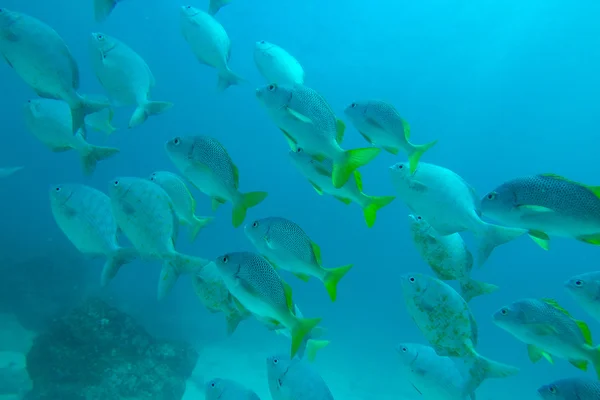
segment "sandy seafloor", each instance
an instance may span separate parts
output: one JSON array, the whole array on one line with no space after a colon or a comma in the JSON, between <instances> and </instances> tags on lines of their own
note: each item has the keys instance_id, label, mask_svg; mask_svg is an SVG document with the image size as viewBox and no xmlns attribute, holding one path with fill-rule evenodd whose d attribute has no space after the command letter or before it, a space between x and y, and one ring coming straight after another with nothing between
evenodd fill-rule
<instances>
[{"instance_id":1,"label":"sandy seafloor","mask_svg":"<svg viewBox=\"0 0 600 400\"><path fill-rule=\"evenodd\" d=\"M256 326L240 326L239 332L231 337L213 340L197 345L200 354L198 363L187 385L187 389L183 400L204 399L203 383L216 377L233 379L252 389L264 400L271 399L267 383L266 358L274 354L284 354L289 351L289 341L285 337L266 331L256 337ZM437 399L425 399L417 393L406 379L392 349L385 359L378 359L379 350L371 352L365 347L348 352L353 347L337 346L321 350L314 364L324 378L336 400L439 400ZM530 400L539 399L529 384L528 390L519 390L518 386L526 377L522 376L507 380L487 381L477 392L477 400L504 400L518 397L518 400ZM26 353L31 345L35 334L22 328L11 315L0 314L0 352L11 351ZM0 400L18 400L15 395L0 395Z\"/></svg>"}]
</instances>

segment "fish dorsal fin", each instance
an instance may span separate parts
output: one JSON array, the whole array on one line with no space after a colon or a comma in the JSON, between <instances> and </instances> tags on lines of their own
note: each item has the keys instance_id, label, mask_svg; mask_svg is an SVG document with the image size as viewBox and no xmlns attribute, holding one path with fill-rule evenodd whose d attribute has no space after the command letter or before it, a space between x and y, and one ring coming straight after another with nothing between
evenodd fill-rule
<instances>
[{"instance_id":1,"label":"fish dorsal fin","mask_svg":"<svg viewBox=\"0 0 600 400\"><path fill-rule=\"evenodd\" d=\"M239 187L239 171L236 165L232 162L231 165L232 165L232 169L234 182L235 188L238 189Z\"/></svg>"},{"instance_id":2,"label":"fish dorsal fin","mask_svg":"<svg viewBox=\"0 0 600 400\"><path fill-rule=\"evenodd\" d=\"M556 300L549 298L543 298L542 301L551 306L557 310L570 317L571 317L571 314L565 309L561 306L559 304Z\"/></svg>"},{"instance_id":3,"label":"fish dorsal fin","mask_svg":"<svg viewBox=\"0 0 600 400\"><path fill-rule=\"evenodd\" d=\"M362 177L359 171L357 170L354 171L354 176L358 190L362 193L363 192L363 188Z\"/></svg>"},{"instance_id":4,"label":"fish dorsal fin","mask_svg":"<svg viewBox=\"0 0 600 400\"><path fill-rule=\"evenodd\" d=\"M322 264L321 255L321 251L319 246L315 243L311 241L311 246L316 260L318 265L320 266Z\"/></svg>"},{"instance_id":5,"label":"fish dorsal fin","mask_svg":"<svg viewBox=\"0 0 600 400\"><path fill-rule=\"evenodd\" d=\"M405 139L408 141L410 139L411 131L410 125L403 119L402 118L402 123Z\"/></svg>"},{"instance_id":6,"label":"fish dorsal fin","mask_svg":"<svg viewBox=\"0 0 600 400\"><path fill-rule=\"evenodd\" d=\"M592 346L593 344L591 331L586 323L582 321L577 320L575 321L583 336L586 344Z\"/></svg>"},{"instance_id":7,"label":"fish dorsal fin","mask_svg":"<svg viewBox=\"0 0 600 400\"><path fill-rule=\"evenodd\" d=\"M560 180L568 182L572 182L571 180L567 178L557 174L551 173L543 173L539 175L541 176L558 180Z\"/></svg>"},{"instance_id":8,"label":"fish dorsal fin","mask_svg":"<svg viewBox=\"0 0 600 400\"><path fill-rule=\"evenodd\" d=\"M290 285L286 282L282 281L286 302L286 304L288 308L293 315L294 312L294 304L292 298L292 289Z\"/></svg>"},{"instance_id":9,"label":"fish dorsal fin","mask_svg":"<svg viewBox=\"0 0 600 400\"><path fill-rule=\"evenodd\" d=\"M596 197L600 198L600 186L587 186L587 187Z\"/></svg>"},{"instance_id":10,"label":"fish dorsal fin","mask_svg":"<svg viewBox=\"0 0 600 400\"><path fill-rule=\"evenodd\" d=\"M344 136L346 126L344 122L342 120L338 119L336 121L336 140L338 144L342 144L342 143Z\"/></svg>"},{"instance_id":11,"label":"fish dorsal fin","mask_svg":"<svg viewBox=\"0 0 600 400\"><path fill-rule=\"evenodd\" d=\"M584 187L591 191L596 197L600 198L600 186L596 186L586 185L572 180L557 174L551 173L544 173L539 175L541 176L571 183L580 186Z\"/></svg>"}]
</instances>

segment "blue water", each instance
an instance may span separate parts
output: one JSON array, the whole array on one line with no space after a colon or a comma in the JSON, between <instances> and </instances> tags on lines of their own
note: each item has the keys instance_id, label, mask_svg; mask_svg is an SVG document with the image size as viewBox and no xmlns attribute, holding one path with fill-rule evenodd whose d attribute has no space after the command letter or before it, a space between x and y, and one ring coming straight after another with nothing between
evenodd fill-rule
<instances>
[{"instance_id":1,"label":"blue water","mask_svg":"<svg viewBox=\"0 0 600 400\"><path fill-rule=\"evenodd\" d=\"M285 275L305 316L323 316L331 345L320 352L318 363L362 378L374 399L383 394L390 397L403 383L390 383L398 363L393 347L399 341L425 342L404 308L397 277L408 271L431 272L416 252L408 232L407 209L399 199L380 211L374 228L366 228L360 208L318 195L288 160L286 141L254 97L254 88L265 83L254 66L252 55L255 41L268 40L285 48L299 60L306 72L306 84L322 93L341 119L345 106L358 99L379 98L392 102L411 125L414 143L440 140L422 159L452 169L468 181L482 195L507 179L534 173L554 172L592 185L600 181L597 173L600 48L599 2L583 0L569 3L556 0L448 1L234 1L216 15L232 39L231 69L249 82L217 93L215 71L198 63L180 33L178 4L168 0L123 1L104 24L94 22L91 1L5 0L1 6L38 17L59 31L79 63L82 94L103 94L89 64L88 34L102 31L127 43L145 59L157 80L151 98L175 103L172 109L132 130L125 129L133 108L117 108L114 123L120 129L107 139L97 132L89 142L121 148L119 156L100 163L92 178L83 177L76 152L53 154L25 130L21 105L35 95L5 63L0 63L0 103L4 144L0 149L1 166L24 165L24 171L2 182L1 232L3 257L18 258L45 251L50 245L75 252L53 221L48 200L49 185L64 182L82 182L104 191L115 176L147 176L156 169L177 172L164 151L164 143L176 135L205 134L219 138L240 170L241 191L265 190L270 197L249 212L247 219L279 215L298 222L321 248L325 266L356 265L340 285L337 303L332 304L316 279L308 283ZM484 382L480 399L533 398L538 386L560 378L587 375L561 360L531 364L524 345L491 323L491 314L505 304L524 297L553 297L597 333L600 326L580 309L563 289L563 282L572 275L596 269L597 248L570 240L553 238L551 251L545 252L524 237L497 249L474 278L500 285L501 291L470 302L479 327L479 353L522 369L518 377ZM195 297L188 278L182 278L165 301L155 300L159 264L136 262L124 268L104 291L154 334L206 344L215 341L242 341L250 352L254 343L265 343L267 331L255 321L244 321L232 339L226 339L223 316L208 313ZM216 219L191 245L184 234L177 246L181 252L212 258L230 251L254 250L241 229L231 227L230 204L214 213ZM365 192L372 195L395 195L386 167L404 158L383 153L362 171ZM365 147L365 143L348 121L344 148ZM196 191L199 215L211 215L209 198ZM100 273L100 260L64 267L93 269L93 285ZM195 1L193 5L205 9L206 1ZM47 284L61 286L48 275ZM402 393L414 393L407 383Z\"/></svg>"}]
</instances>

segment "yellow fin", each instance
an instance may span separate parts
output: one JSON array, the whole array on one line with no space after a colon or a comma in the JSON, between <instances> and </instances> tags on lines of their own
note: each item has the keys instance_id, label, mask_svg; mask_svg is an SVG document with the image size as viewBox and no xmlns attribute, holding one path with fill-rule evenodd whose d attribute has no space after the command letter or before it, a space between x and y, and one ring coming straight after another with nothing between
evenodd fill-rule
<instances>
[{"instance_id":1,"label":"yellow fin","mask_svg":"<svg viewBox=\"0 0 600 400\"><path fill-rule=\"evenodd\" d=\"M295 138L294 138L286 131L282 129L280 129L286 138L291 149L297 152L298 144Z\"/></svg>"},{"instance_id":2,"label":"yellow fin","mask_svg":"<svg viewBox=\"0 0 600 400\"><path fill-rule=\"evenodd\" d=\"M290 285L286 282L282 280L282 284L284 289L286 304L288 308L293 315L294 312L294 304L292 298L292 289Z\"/></svg>"},{"instance_id":3,"label":"yellow fin","mask_svg":"<svg viewBox=\"0 0 600 400\"><path fill-rule=\"evenodd\" d=\"M315 190L319 195L323 195L324 192L323 191L318 185L311 181L309 181L309 182Z\"/></svg>"},{"instance_id":4,"label":"yellow fin","mask_svg":"<svg viewBox=\"0 0 600 400\"><path fill-rule=\"evenodd\" d=\"M237 190L239 186L239 171L236 165L232 162L232 169L234 182L234 186Z\"/></svg>"},{"instance_id":5,"label":"yellow fin","mask_svg":"<svg viewBox=\"0 0 600 400\"><path fill-rule=\"evenodd\" d=\"M276 270L280 269L274 262L264 255L262 255L263 258L268 261L271 266Z\"/></svg>"},{"instance_id":6,"label":"yellow fin","mask_svg":"<svg viewBox=\"0 0 600 400\"><path fill-rule=\"evenodd\" d=\"M571 317L570 313L561 306L559 304L556 300L549 298L543 298L542 301L558 310L559 311L568 316Z\"/></svg>"},{"instance_id":7,"label":"yellow fin","mask_svg":"<svg viewBox=\"0 0 600 400\"><path fill-rule=\"evenodd\" d=\"M410 124L403 119L402 120L403 129L404 133L404 136L407 141L410 139L411 131Z\"/></svg>"},{"instance_id":8,"label":"yellow fin","mask_svg":"<svg viewBox=\"0 0 600 400\"><path fill-rule=\"evenodd\" d=\"M575 238L579 241L589 244L596 245L600 245L600 233L598 234L592 235L582 236Z\"/></svg>"},{"instance_id":9,"label":"yellow fin","mask_svg":"<svg viewBox=\"0 0 600 400\"><path fill-rule=\"evenodd\" d=\"M545 250L549 250L550 246L549 242L550 238L545 232L534 230L530 230L528 233L531 239L543 249Z\"/></svg>"},{"instance_id":10,"label":"yellow fin","mask_svg":"<svg viewBox=\"0 0 600 400\"><path fill-rule=\"evenodd\" d=\"M390 153L394 155L397 155L399 153L399 149L394 147L386 146L382 146L383 149Z\"/></svg>"},{"instance_id":11,"label":"yellow fin","mask_svg":"<svg viewBox=\"0 0 600 400\"><path fill-rule=\"evenodd\" d=\"M587 371L588 367L588 361L584 360L569 360L569 364L570 363L577 368L583 371Z\"/></svg>"},{"instance_id":12,"label":"yellow fin","mask_svg":"<svg viewBox=\"0 0 600 400\"><path fill-rule=\"evenodd\" d=\"M312 248L316 261L319 266L321 266L322 262L321 255L321 251L319 246L315 243L311 241L311 244Z\"/></svg>"},{"instance_id":13,"label":"yellow fin","mask_svg":"<svg viewBox=\"0 0 600 400\"><path fill-rule=\"evenodd\" d=\"M310 280L310 276L306 274L298 273L293 273L293 275L294 275L298 278L305 282L308 282Z\"/></svg>"},{"instance_id":14,"label":"yellow fin","mask_svg":"<svg viewBox=\"0 0 600 400\"><path fill-rule=\"evenodd\" d=\"M587 186L587 187L596 197L600 198L600 186Z\"/></svg>"},{"instance_id":15,"label":"yellow fin","mask_svg":"<svg viewBox=\"0 0 600 400\"><path fill-rule=\"evenodd\" d=\"M307 342L306 350L306 354L307 358L310 362L312 362L316 359L317 351L327 346L330 342L326 340L321 340L309 339ZM319 327L314 327L313 331L316 329Z\"/></svg>"},{"instance_id":16,"label":"yellow fin","mask_svg":"<svg viewBox=\"0 0 600 400\"><path fill-rule=\"evenodd\" d=\"M585 322L577 320L575 321L581 332L584 338L586 344L592 346L593 342L592 341L592 335L590 330L588 326Z\"/></svg>"},{"instance_id":17,"label":"yellow fin","mask_svg":"<svg viewBox=\"0 0 600 400\"><path fill-rule=\"evenodd\" d=\"M352 202L352 200L350 199L338 196L333 196L333 197L347 205L351 204Z\"/></svg>"},{"instance_id":18,"label":"yellow fin","mask_svg":"<svg viewBox=\"0 0 600 400\"><path fill-rule=\"evenodd\" d=\"M344 136L344 134L346 127L345 123L342 120L338 119L336 121L336 141L340 144L342 143Z\"/></svg>"},{"instance_id":19,"label":"yellow fin","mask_svg":"<svg viewBox=\"0 0 600 400\"><path fill-rule=\"evenodd\" d=\"M530 359L533 363L536 363L543 358L545 358L552 364L553 364L553 360L551 356L550 355L539 348L533 345L527 345L528 355Z\"/></svg>"},{"instance_id":20,"label":"yellow fin","mask_svg":"<svg viewBox=\"0 0 600 400\"><path fill-rule=\"evenodd\" d=\"M358 190L362 193L363 189L362 177L359 171L357 170L354 171L354 176L357 186Z\"/></svg>"},{"instance_id":21,"label":"yellow fin","mask_svg":"<svg viewBox=\"0 0 600 400\"><path fill-rule=\"evenodd\" d=\"M313 121L311 119L304 115L288 107L286 107L286 111L294 117L300 121L307 123L311 123L312 125Z\"/></svg>"},{"instance_id":22,"label":"yellow fin","mask_svg":"<svg viewBox=\"0 0 600 400\"><path fill-rule=\"evenodd\" d=\"M226 200L220 198L214 197L212 199L212 210L215 211L216 211L219 206L226 203Z\"/></svg>"}]
</instances>

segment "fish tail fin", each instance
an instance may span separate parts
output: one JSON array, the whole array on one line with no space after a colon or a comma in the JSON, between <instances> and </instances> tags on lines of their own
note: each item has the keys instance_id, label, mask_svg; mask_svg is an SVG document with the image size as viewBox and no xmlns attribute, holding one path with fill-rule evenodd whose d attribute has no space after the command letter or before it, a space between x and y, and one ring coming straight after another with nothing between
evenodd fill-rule
<instances>
[{"instance_id":1,"label":"fish tail fin","mask_svg":"<svg viewBox=\"0 0 600 400\"><path fill-rule=\"evenodd\" d=\"M342 160L333 163L332 181L335 188L342 188L355 170L367 164L377 157L381 150L381 149L372 147L370 148L366 148L354 149L345 151Z\"/></svg>"},{"instance_id":2,"label":"fish tail fin","mask_svg":"<svg viewBox=\"0 0 600 400\"><path fill-rule=\"evenodd\" d=\"M310 339L307 341L306 352L306 356L309 361L312 362L316 359L317 351L329 345L330 341L326 340L320 340Z\"/></svg>"},{"instance_id":3,"label":"fish tail fin","mask_svg":"<svg viewBox=\"0 0 600 400\"><path fill-rule=\"evenodd\" d=\"M86 146L81 148L80 153L84 174L88 176L92 175L96 168L98 162L110 158L116 154L120 152L120 150L116 148L107 147L99 146L89 144Z\"/></svg>"},{"instance_id":4,"label":"fish tail fin","mask_svg":"<svg viewBox=\"0 0 600 400\"><path fill-rule=\"evenodd\" d=\"M351 264L340 267L325 270L327 271L324 280L324 284L327 291L332 301L335 301L337 297L337 286L339 282L354 265Z\"/></svg>"},{"instance_id":5,"label":"fish tail fin","mask_svg":"<svg viewBox=\"0 0 600 400\"><path fill-rule=\"evenodd\" d=\"M408 157L409 160L410 172L413 173L415 172L419 161L422 156L425 152L433 147L439 140L435 140L429 143L421 145L412 145L411 151Z\"/></svg>"},{"instance_id":6,"label":"fish tail fin","mask_svg":"<svg viewBox=\"0 0 600 400\"><path fill-rule=\"evenodd\" d=\"M104 287L115 277L119 270L121 266L129 263L138 258L139 254L135 249L131 248L119 248L110 254L104 265L101 275L101 286Z\"/></svg>"},{"instance_id":7,"label":"fish tail fin","mask_svg":"<svg viewBox=\"0 0 600 400\"><path fill-rule=\"evenodd\" d=\"M378 210L391 203L395 198L394 196L373 196L365 195L368 201L366 205L363 207L363 211L364 217L366 223L369 228L373 227L376 220Z\"/></svg>"},{"instance_id":8,"label":"fish tail fin","mask_svg":"<svg viewBox=\"0 0 600 400\"><path fill-rule=\"evenodd\" d=\"M208 13L213 16L223 7L229 4L230 4L231 0L210 0L209 6Z\"/></svg>"},{"instance_id":9,"label":"fish tail fin","mask_svg":"<svg viewBox=\"0 0 600 400\"><path fill-rule=\"evenodd\" d=\"M222 92L232 85L238 85L244 82L245 80L233 72L228 68L225 70L219 72L218 76L217 89Z\"/></svg>"},{"instance_id":10,"label":"fish tail fin","mask_svg":"<svg viewBox=\"0 0 600 400\"><path fill-rule=\"evenodd\" d=\"M499 289L499 287L493 284L478 281L471 278L467 278L460 282L461 295L466 302L468 302L473 298L482 295L489 294L493 293Z\"/></svg>"},{"instance_id":11,"label":"fish tail fin","mask_svg":"<svg viewBox=\"0 0 600 400\"><path fill-rule=\"evenodd\" d=\"M84 127L84 122L87 115L95 113L107 108L110 107L110 102L103 100L95 100L91 98L84 96L79 96L78 101L74 104L69 104L71 109L72 123L72 132L75 133L81 128Z\"/></svg>"},{"instance_id":12,"label":"fish tail fin","mask_svg":"<svg viewBox=\"0 0 600 400\"><path fill-rule=\"evenodd\" d=\"M486 358L476 353L468 373L468 378L463 391L466 395L473 393L486 379L503 378L509 377L518 374L519 368L497 362Z\"/></svg>"},{"instance_id":13,"label":"fish tail fin","mask_svg":"<svg viewBox=\"0 0 600 400\"><path fill-rule=\"evenodd\" d=\"M199 217L194 215L192 220L192 224L190 236L190 241L192 241L193 242L200 231L211 222L214 220L214 217Z\"/></svg>"},{"instance_id":14,"label":"fish tail fin","mask_svg":"<svg viewBox=\"0 0 600 400\"><path fill-rule=\"evenodd\" d=\"M239 324L244 318L244 317L241 313L237 312L226 315L226 319L227 331L227 335L230 336L234 333L237 328Z\"/></svg>"},{"instance_id":15,"label":"fish tail fin","mask_svg":"<svg viewBox=\"0 0 600 400\"><path fill-rule=\"evenodd\" d=\"M129 129L131 129L139 126L147 120L149 116L159 115L172 107L173 103L169 102L157 101L148 101L144 103L139 105L138 105L131 117L128 126Z\"/></svg>"},{"instance_id":16,"label":"fish tail fin","mask_svg":"<svg viewBox=\"0 0 600 400\"><path fill-rule=\"evenodd\" d=\"M247 193L241 194L241 198L234 204L232 214L232 222L233 226L237 228L244 222L246 215L248 209L255 206L259 204L267 197L268 193L266 192L251 192Z\"/></svg>"},{"instance_id":17,"label":"fish tail fin","mask_svg":"<svg viewBox=\"0 0 600 400\"><path fill-rule=\"evenodd\" d=\"M321 318L297 318L296 323L294 327L291 331L292 340L291 347L291 354L290 358L293 358L296 354L301 346L306 335L308 335L314 327L315 327L321 322Z\"/></svg>"},{"instance_id":18,"label":"fish tail fin","mask_svg":"<svg viewBox=\"0 0 600 400\"><path fill-rule=\"evenodd\" d=\"M478 265L481 266L487 260L494 249L496 247L511 241L523 235L527 231L523 229L506 227L488 223L484 223L484 229L480 234L480 238L478 258Z\"/></svg>"},{"instance_id":19,"label":"fish tail fin","mask_svg":"<svg viewBox=\"0 0 600 400\"><path fill-rule=\"evenodd\" d=\"M101 22L105 21L115 7L117 2L114 0L94 0L94 14L96 22Z\"/></svg>"},{"instance_id":20,"label":"fish tail fin","mask_svg":"<svg viewBox=\"0 0 600 400\"><path fill-rule=\"evenodd\" d=\"M164 299L174 286L179 276L185 273L198 273L211 262L208 260L175 252L164 260L160 275L158 287L158 300Z\"/></svg>"},{"instance_id":21,"label":"fish tail fin","mask_svg":"<svg viewBox=\"0 0 600 400\"><path fill-rule=\"evenodd\" d=\"M592 363L596 372L596 374L599 381L600 379L600 346L596 347L591 346L589 345L585 345L590 355L590 360Z\"/></svg>"}]
</instances>

